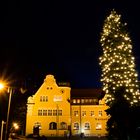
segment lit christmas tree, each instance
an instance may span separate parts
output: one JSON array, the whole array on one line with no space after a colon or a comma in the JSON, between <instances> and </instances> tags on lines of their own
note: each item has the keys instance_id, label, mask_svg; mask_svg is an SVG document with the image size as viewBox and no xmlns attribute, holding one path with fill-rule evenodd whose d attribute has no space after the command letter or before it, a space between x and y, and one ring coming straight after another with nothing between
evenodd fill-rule
<instances>
[{"instance_id":1,"label":"lit christmas tree","mask_svg":"<svg viewBox=\"0 0 140 140\"><path fill-rule=\"evenodd\" d=\"M135 69L135 59L132 52L132 43L130 39L129 35L126 30L126 23L121 23L121 16L117 14L115 10L113 10L109 16L106 19L104 23L103 30L101 34L101 38L100 42L103 49L103 53L101 57L99 58L100 60L101 69L102 69L101 81L103 84L103 90L105 93L105 103L109 105L115 100L115 95L117 90L123 88L125 89L124 93L122 93L125 99L128 100L131 105L138 105L140 100L139 86L138 81L138 75Z\"/></svg>"}]
</instances>

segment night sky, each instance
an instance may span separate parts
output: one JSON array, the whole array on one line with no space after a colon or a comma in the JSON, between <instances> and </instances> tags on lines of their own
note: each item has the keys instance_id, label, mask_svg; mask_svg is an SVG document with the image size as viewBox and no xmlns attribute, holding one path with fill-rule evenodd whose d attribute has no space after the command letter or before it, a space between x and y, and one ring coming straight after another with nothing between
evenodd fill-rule
<instances>
[{"instance_id":1,"label":"night sky","mask_svg":"<svg viewBox=\"0 0 140 140\"><path fill-rule=\"evenodd\" d=\"M102 29L105 18L109 15L111 10L114 8L118 13L122 15L122 21L128 23L127 27L133 44L134 57L136 58L136 68L140 76L140 53L139 49L140 45L140 8L138 2L122 0L102 0L82 1L67 1L69 0L61 1L52 1L29 0L27 1L23 0L0 2L0 72L0 76L2 77L11 79L17 81L28 81L41 85L44 79L47 74L53 74L57 81L63 81L70 82L72 88L101 88L100 77L101 72L99 64L99 58L102 52L101 46L99 42Z\"/></svg>"}]
</instances>

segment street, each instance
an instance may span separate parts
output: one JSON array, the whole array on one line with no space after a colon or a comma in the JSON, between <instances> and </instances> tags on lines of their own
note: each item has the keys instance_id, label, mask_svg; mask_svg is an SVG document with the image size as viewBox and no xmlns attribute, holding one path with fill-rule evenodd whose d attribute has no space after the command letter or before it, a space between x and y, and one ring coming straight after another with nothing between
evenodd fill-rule
<instances>
[{"instance_id":1,"label":"street","mask_svg":"<svg viewBox=\"0 0 140 140\"><path fill-rule=\"evenodd\" d=\"M82 138L78 136L74 136L69 138L63 137L47 137L47 139L38 139L41 140L107 140L107 138L103 137L86 137ZM30 138L20 137L19 140L37 140L33 138Z\"/></svg>"}]
</instances>

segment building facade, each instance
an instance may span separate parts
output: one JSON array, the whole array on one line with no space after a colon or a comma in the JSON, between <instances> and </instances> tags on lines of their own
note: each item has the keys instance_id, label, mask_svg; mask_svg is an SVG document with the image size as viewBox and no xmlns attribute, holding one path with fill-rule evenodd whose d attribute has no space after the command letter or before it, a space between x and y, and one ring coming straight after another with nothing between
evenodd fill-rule
<instances>
[{"instance_id":1,"label":"building facade","mask_svg":"<svg viewBox=\"0 0 140 140\"><path fill-rule=\"evenodd\" d=\"M58 84L57 84L55 79L53 75L47 75L43 83L36 93L28 98L27 105L26 126L26 137L30 134L38 135L53 136L65 136L66 134L77 135L81 134L81 133L87 136L90 136L99 135L103 136L107 134L106 127L106 123L108 119L107 115L106 115L105 111L107 107L103 102L99 102L97 98L91 90L91 95L86 94L87 92L83 90L82 91L86 92L84 94L80 94L80 90L71 90L70 86L69 85L64 83Z\"/></svg>"}]
</instances>

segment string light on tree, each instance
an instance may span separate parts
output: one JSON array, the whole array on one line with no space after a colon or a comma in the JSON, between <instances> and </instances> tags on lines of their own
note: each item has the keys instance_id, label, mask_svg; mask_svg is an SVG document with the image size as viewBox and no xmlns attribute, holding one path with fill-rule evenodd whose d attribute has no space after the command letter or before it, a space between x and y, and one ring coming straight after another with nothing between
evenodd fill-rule
<instances>
[{"instance_id":1,"label":"string light on tree","mask_svg":"<svg viewBox=\"0 0 140 140\"><path fill-rule=\"evenodd\" d=\"M132 52L132 43L130 39L129 35L126 29L126 23L123 24L121 21L121 15L118 15L115 10L112 10L110 15L105 19L100 41L101 45L103 49L103 53L101 57L99 58L102 71L101 80L103 84L103 90L105 93L105 100L107 104L109 104L113 102L114 99L115 101L114 95L116 90L121 87L125 87L125 91L124 95L125 99L129 101L131 105L135 105L139 103L140 99L139 87L138 80L138 75L135 69L135 59Z\"/></svg>"}]
</instances>

